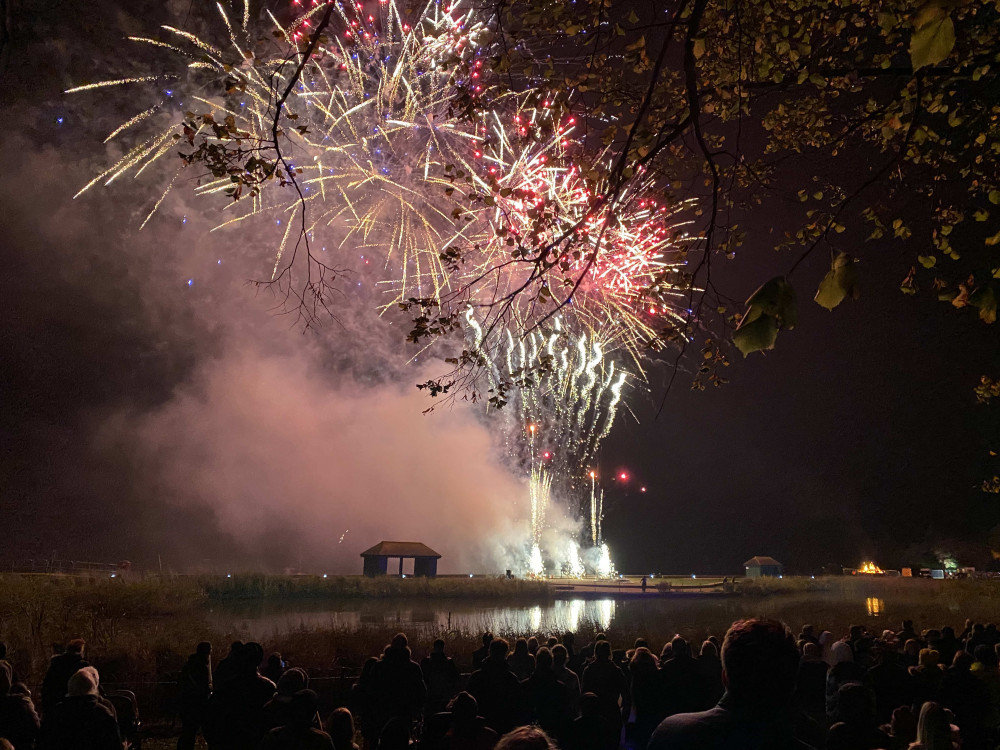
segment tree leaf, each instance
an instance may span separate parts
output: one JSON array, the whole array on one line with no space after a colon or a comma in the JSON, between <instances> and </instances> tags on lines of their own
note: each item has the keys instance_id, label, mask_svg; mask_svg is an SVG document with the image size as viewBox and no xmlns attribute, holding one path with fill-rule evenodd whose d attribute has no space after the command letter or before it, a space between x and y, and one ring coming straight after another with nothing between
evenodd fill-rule
<instances>
[{"instance_id":1,"label":"tree leaf","mask_svg":"<svg viewBox=\"0 0 1000 750\"><path fill-rule=\"evenodd\" d=\"M918 15L914 23L914 29L909 48L912 66L914 70L943 61L951 52L955 43L955 32L953 22L945 9L939 5L929 4Z\"/></svg>"},{"instance_id":2,"label":"tree leaf","mask_svg":"<svg viewBox=\"0 0 1000 750\"><path fill-rule=\"evenodd\" d=\"M797 322L797 311L795 293L793 288L784 277L776 277L763 284L746 302L751 311L755 308L760 308L754 318L762 314L771 316L775 318L780 328L792 330Z\"/></svg>"},{"instance_id":3,"label":"tree leaf","mask_svg":"<svg viewBox=\"0 0 1000 750\"><path fill-rule=\"evenodd\" d=\"M773 349L779 329L777 321L772 315L760 315L755 319L748 322L745 317L744 320L733 334L733 342L745 357L753 352Z\"/></svg>"},{"instance_id":4,"label":"tree leaf","mask_svg":"<svg viewBox=\"0 0 1000 750\"><path fill-rule=\"evenodd\" d=\"M831 267L820 284L814 299L817 304L831 311L836 307L848 296L857 299L859 295L854 257L840 251L831 263Z\"/></svg>"},{"instance_id":5,"label":"tree leaf","mask_svg":"<svg viewBox=\"0 0 1000 750\"><path fill-rule=\"evenodd\" d=\"M973 306L979 309L979 318L988 324L994 323L997 318L997 298L992 286L985 286L979 288L968 297L968 303Z\"/></svg>"}]
</instances>

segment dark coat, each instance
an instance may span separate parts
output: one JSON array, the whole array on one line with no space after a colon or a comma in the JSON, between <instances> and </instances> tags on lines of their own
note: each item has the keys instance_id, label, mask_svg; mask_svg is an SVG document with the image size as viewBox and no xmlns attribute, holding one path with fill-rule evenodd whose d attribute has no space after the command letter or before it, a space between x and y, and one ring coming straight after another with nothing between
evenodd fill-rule
<instances>
[{"instance_id":1,"label":"dark coat","mask_svg":"<svg viewBox=\"0 0 1000 750\"><path fill-rule=\"evenodd\" d=\"M792 718L786 711L766 711L756 707L752 709L742 707L727 694L715 708L703 712L678 714L665 719L655 730L648 746L648 750L809 750L809 746L794 737Z\"/></svg>"},{"instance_id":2,"label":"dark coat","mask_svg":"<svg viewBox=\"0 0 1000 750\"><path fill-rule=\"evenodd\" d=\"M39 718L30 697L21 693L11 693L0 697L0 737L5 738L14 746L15 750L30 750L39 732Z\"/></svg>"},{"instance_id":3,"label":"dark coat","mask_svg":"<svg viewBox=\"0 0 1000 750\"><path fill-rule=\"evenodd\" d=\"M41 729L41 733L38 745L39 750L121 750L122 742L116 718L108 707L94 695L84 695L65 698L46 713Z\"/></svg>"},{"instance_id":4,"label":"dark coat","mask_svg":"<svg viewBox=\"0 0 1000 750\"><path fill-rule=\"evenodd\" d=\"M434 708L440 708L457 693L460 677L458 668L453 659L442 653L432 653L421 661L420 668L427 691L427 699L430 704L437 704Z\"/></svg>"},{"instance_id":5,"label":"dark coat","mask_svg":"<svg viewBox=\"0 0 1000 750\"><path fill-rule=\"evenodd\" d=\"M210 657L192 654L184 665L180 674L178 701L181 713L202 710L207 705L213 686Z\"/></svg>"},{"instance_id":6,"label":"dark coat","mask_svg":"<svg viewBox=\"0 0 1000 750\"><path fill-rule=\"evenodd\" d=\"M255 747L265 732L263 707L273 696L276 689L274 683L259 674L255 672L233 677L217 687L209 700L204 720L203 733L211 749L234 750Z\"/></svg>"},{"instance_id":7,"label":"dark coat","mask_svg":"<svg viewBox=\"0 0 1000 750\"><path fill-rule=\"evenodd\" d=\"M467 690L477 701L480 713L484 718L487 726L502 735L511 730L518 712L520 688L516 675L508 668L505 660L496 660L489 657L483 661L482 668L472 673L469 679Z\"/></svg>"},{"instance_id":8,"label":"dark coat","mask_svg":"<svg viewBox=\"0 0 1000 750\"><path fill-rule=\"evenodd\" d=\"M265 735L259 746L261 750L334 750L334 745L329 734L313 727L302 728L286 726L273 729Z\"/></svg>"},{"instance_id":9,"label":"dark coat","mask_svg":"<svg viewBox=\"0 0 1000 750\"><path fill-rule=\"evenodd\" d=\"M82 658L80 654L73 652L68 652L52 657L50 664L42 683L42 702L43 714L48 712L66 697L68 681L78 670L89 665L87 661Z\"/></svg>"},{"instance_id":10,"label":"dark coat","mask_svg":"<svg viewBox=\"0 0 1000 750\"><path fill-rule=\"evenodd\" d=\"M372 691L376 704L375 708L381 727L391 718L399 717L409 720L417 716L423 708L426 696L426 688L420 666L411 660L409 647L398 648L390 647L385 650L381 659L374 665L372 673Z\"/></svg>"}]
</instances>

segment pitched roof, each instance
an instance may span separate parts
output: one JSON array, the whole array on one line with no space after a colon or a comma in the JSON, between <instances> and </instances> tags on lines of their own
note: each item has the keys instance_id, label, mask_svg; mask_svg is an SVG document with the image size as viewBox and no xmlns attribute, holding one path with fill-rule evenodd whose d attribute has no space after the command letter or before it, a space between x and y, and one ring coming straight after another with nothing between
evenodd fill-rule
<instances>
[{"instance_id":1,"label":"pitched roof","mask_svg":"<svg viewBox=\"0 0 1000 750\"><path fill-rule=\"evenodd\" d=\"M744 563L744 567L759 566L781 566L782 564L773 558L768 556L756 556Z\"/></svg>"},{"instance_id":2,"label":"pitched roof","mask_svg":"<svg viewBox=\"0 0 1000 750\"><path fill-rule=\"evenodd\" d=\"M360 554L362 557L373 556L406 557L430 557L439 558L442 556L423 543L415 542L383 541Z\"/></svg>"}]
</instances>

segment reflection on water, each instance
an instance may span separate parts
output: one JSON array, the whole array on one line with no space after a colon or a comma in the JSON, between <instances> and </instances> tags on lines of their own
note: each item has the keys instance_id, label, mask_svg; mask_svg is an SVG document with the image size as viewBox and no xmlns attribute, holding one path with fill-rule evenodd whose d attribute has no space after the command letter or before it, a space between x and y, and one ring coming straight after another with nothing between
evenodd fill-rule
<instances>
[{"instance_id":1,"label":"reflection on water","mask_svg":"<svg viewBox=\"0 0 1000 750\"><path fill-rule=\"evenodd\" d=\"M866 606L867 614L872 617L877 617L884 614L885 606L884 602L882 599L874 597L868 597L866 600Z\"/></svg>"}]
</instances>

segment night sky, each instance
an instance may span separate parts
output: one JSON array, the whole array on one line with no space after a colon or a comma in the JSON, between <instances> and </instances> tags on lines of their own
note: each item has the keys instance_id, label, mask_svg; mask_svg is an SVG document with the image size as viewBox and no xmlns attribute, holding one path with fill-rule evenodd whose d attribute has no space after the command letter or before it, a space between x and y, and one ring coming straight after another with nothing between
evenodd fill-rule
<instances>
[{"instance_id":1,"label":"night sky","mask_svg":"<svg viewBox=\"0 0 1000 750\"><path fill-rule=\"evenodd\" d=\"M121 182L73 200L71 196L119 152L102 139L139 106L122 92L64 96L69 86L143 70L144 61L118 54L125 34L150 33L161 23L198 25L188 2L26 2L17 5L14 42L0 56L0 135L5 161L0 190L3 322L0 328L0 509L6 532L0 560L6 564L47 556L189 569L251 566L360 573L359 552L382 539L414 538L444 554L444 569L484 569L483 549L514 531L525 509L518 482L505 470L491 442L490 422L465 403L421 415L428 402L412 385L435 372L435 363L406 364L402 318L373 321L365 303L374 292L360 252L335 320L311 331L275 311L275 299L244 284L267 274L278 228L271 218L242 229L209 234L220 205L199 201L184 184L145 230L137 229L158 191L158 179ZM936 549L982 557L990 529L1000 523L998 501L976 489L986 472L990 410L975 403L973 388L981 374L1000 374L998 334L968 311L898 293L911 257L889 247L861 263L862 297L829 313L809 300L827 259L816 256L800 270L800 325L780 335L777 350L745 360L733 350L728 387L692 393L682 373L657 419L667 368L654 365L648 393L636 387L625 397L634 417L623 410L599 457L602 476L626 470L631 479L608 486L606 531L621 571L733 573L753 554L773 555L794 571L813 572L826 564L853 565L870 556L886 567L922 561ZM751 239L735 261L718 261L721 283L740 300L789 262L773 251L772 215L763 211L751 222Z\"/></svg>"}]
</instances>

